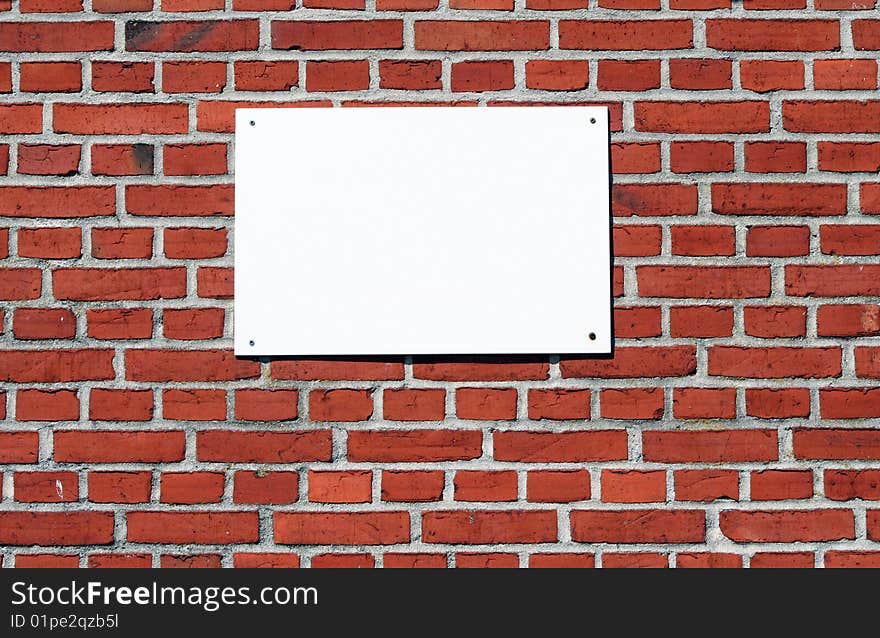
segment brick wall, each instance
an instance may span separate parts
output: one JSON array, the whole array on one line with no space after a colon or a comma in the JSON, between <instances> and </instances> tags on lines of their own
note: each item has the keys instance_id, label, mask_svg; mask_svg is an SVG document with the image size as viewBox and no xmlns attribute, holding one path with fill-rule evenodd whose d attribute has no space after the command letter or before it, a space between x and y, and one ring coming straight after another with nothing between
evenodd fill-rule
<instances>
[{"instance_id":1,"label":"brick wall","mask_svg":"<svg viewBox=\"0 0 880 638\"><path fill-rule=\"evenodd\" d=\"M880 565L880 454L880 305L880 179L880 102L877 98L880 22L872 0L595 0L470 0L347 0L0 0L0 195L3 317L0 539L4 565L179 566L818 566ZM611 111L617 349L614 359L544 358L237 361L231 353L233 112L237 105L342 106L392 102L497 105L512 103L600 103ZM291 149L291 179L304 158Z\"/></svg>"}]
</instances>

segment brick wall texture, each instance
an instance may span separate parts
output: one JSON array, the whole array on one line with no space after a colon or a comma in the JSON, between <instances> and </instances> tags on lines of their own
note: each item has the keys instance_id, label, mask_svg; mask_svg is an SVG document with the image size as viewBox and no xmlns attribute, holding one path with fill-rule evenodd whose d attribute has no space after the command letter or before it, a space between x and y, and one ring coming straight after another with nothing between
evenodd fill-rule
<instances>
[{"instance_id":1,"label":"brick wall texture","mask_svg":"<svg viewBox=\"0 0 880 638\"><path fill-rule=\"evenodd\" d=\"M0 296L2 300L0 545L4 566L456 566L660 566L665 567L880 566L880 223L880 100L877 95L880 16L873 0L0 0ZM558 103L607 105L611 115L616 350L613 359L559 357L348 360L239 360L232 355L233 116L236 106L336 107L419 103L492 106ZM290 148L290 181L305 156ZM545 304L551 331L554 303L535 294L532 302ZM296 290L296 272L283 285Z\"/></svg>"}]
</instances>

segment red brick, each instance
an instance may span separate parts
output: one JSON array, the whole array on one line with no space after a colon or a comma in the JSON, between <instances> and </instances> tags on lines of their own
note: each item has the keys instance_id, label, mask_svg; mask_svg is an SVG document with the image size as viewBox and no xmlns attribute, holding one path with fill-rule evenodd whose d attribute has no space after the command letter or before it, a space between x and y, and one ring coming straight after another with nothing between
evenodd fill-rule
<instances>
[{"instance_id":1,"label":"red brick","mask_svg":"<svg viewBox=\"0 0 880 638\"><path fill-rule=\"evenodd\" d=\"M740 81L743 89L759 92L768 92L780 90L799 90L805 88L804 75L804 63L799 60L740 60Z\"/></svg>"},{"instance_id":2,"label":"red brick","mask_svg":"<svg viewBox=\"0 0 880 638\"><path fill-rule=\"evenodd\" d=\"M813 65L814 87L818 90L868 90L877 88L877 61L872 59L842 60L831 59L827 60L815 60Z\"/></svg>"},{"instance_id":3,"label":"red brick","mask_svg":"<svg viewBox=\"0 0 880 638\"><path fill-rule=\"evenodd\" d=\"M685 419L731 419L736 417L736 392L734 388L675 388L673 394L673 413L676 418Z\"/></svg>"},{"instance_id":4,"label":"red brick","mask_svg":"<svg viewBox=\"0 0 880 638\"><path fill-rule=\"evenodd\" d=\"M226 419L226 390L201 389L164 389L163 394L163 418L170 420L208 421L221 421Z\"/></svg>"},{"instance_id":5,"label":"red brick","mask_svg":"<svg viewBox=\"0 0 880 638\"><path fill-rule=\"evenodd\" d=\"M447 568L447 563L446 556L442 554L422 553L385 553L383 559L383 568Z\"/></svg>"},{"instance_id":6,"label":"red brick","mask_svg":"<svg viewBox=\"0 0 880 638\"><path fill-rule=\"evenodd\" d=\"M150 463L182 461L184 457L185 440L183 431L102 431L54 430L54 458L56 462L100 463L142 462Z\"/></svg>"},{"instance_id":7,"label":"red brick","mask_svg":"<svg viewBox=\"0 0 880 638\"><path fill-rule=\"evenodd\" d=\"M85 21L29 22L0 22L0 39L6 52L69 52L94 51L112 51L114 47L114 23L110 21Z\"/></svg>"},{"instance_id":8,"label":"red brick","mask_svg":"<svg viewBox=\"0 0 880 638\"><path fill-rule=\"evenodd\" d=\"M660 336L662 332L660 307L618 307L614 309L614 329L616 337L625 338L638 338Z\"/></svg>"},{"instance_id":9,"label":"red brick","mask_svg":"<svg viewBox=\"0 0 880 638\"><path fill-rule=\"evenodd\" d=\"M332 454L332 436L330 430L313 430L298 432L206 430L198 432L196 442L197 457L199 461L255 463L299 463L309 461L330 461Z\"/></svg>"},{"instance_id":10,"label":"red brick","mask_svg":"<svg viewBox=\"0 0 880 638\"><path fill-rule=\"evenodd\" d=\"M422 513L422 525L423 541L427 543L484 544L516 543L534 543L553 542L557 540L557 516L555 511L544 511L532 510L524 511L473 510L469 511L431 511Z\"/></svg>"},{"instance_id":11,"label":"red brick","mask_svg":"<svg viewBox=\"0 0 880 638\"><path fill-rule=\"evenodd\" d=\"M456 568L475 568L479 569L496 568L510 569L519 567L519 559L517 555L512 553L456 553Z\"/></svg>"},{"instance_id":12,"label":"red brick","mask_svg":"<svg viewBox=\"0 0 880 638\"><path fill-rule=\"evenodd\" d=\"M611 502L624 503L665 502L666 498L666 471L602 470L601 480L602 501L607 503Z\"/></svg>"},{"instance_id":13,"label":"red brick","mask_svg":"<svg viewBox=\"0 0 880 638\"><path fill-rule=\"evenodd\" d=\"M126 227L124 228L92 228L91 234L92 252L93 256L100 259L148 259L152 257L153 247L153 228L136 228Z\"/></svg>"},{"instance_id":14,"label":"red brick","mask_svg":"<svg viewBox=\"0 0 880 638\"><path fill-rule=\"evenodd\" d=\"M752 556L749 564L750 568L811 568L815 566L815 560L814 555L810 552L793 552L789 553L759 552Z\"/></svg>"},{"instance_id":15,"label":"red brick","mask_svg":"<svg viewBox=\"0 0 880 638\"><path fill-rule=\"evenodd\" d=\"M181 144L165 145L164 150L163 165L165 175L221 175L227 173L227 145L223 143L206 143L202 144Z\"/></svg>"},{"instance_id":16,"label":"red brick","mask_svg":"<svg viewBox=\"0 0 880 638\"><path fill-rule=\"evenodd\" d=\"M151 483L151 473L147 471L123 472L99 472L89 471L88 476L88 495L90 501L102 503L141 503L150 501Z\"/></svg>"},{"instance_id":17,"label":"red brick","mask_svg":"<svg viewBox=\"0 0 880 638\"><path fill-rule=\"evenodd\" d=\"M221 501L223 493L225 478L223 472L166 472L161 474L160 487L160 502L164 503L179 504L214 503Z\"/></svg>"},{"instance_id":18,"label":"red brick","mask_svg":"<svg viewBox=\"0 0 880 638\"><path fill-rule=\"evenodd\" d=\"M192 308L190 309L166 309L163 313L163 333L167 338L182 340L204 340L222 337L224 329L224 310L220 308Z\"/></svg>"},{"instance_id":19,"label":"red brick","mask_svg":"<svg viewBox=\"0 0 880 638\"><path fill-rule=\"evenodd\" d=\"M97 61L92 63L92 89L101 92L124 92L155 93L154 78L154 66L152 62L131 62Z\"/></svg>"},{"instance_id":20,"label":"red brick","mask_svg":"<svg viewBox=\"0 0 880 638\"><path fill-rule=\"evenodd\" d=\"M287 91L299 84L299 63L295 60L284 60L282 61L234 61L234 78L236 91Z\"/></svg>"},{"instance_id":21,"label":"red brick","mask_svg":"<svg viewBox=\"0 0 880 638\"><path fill-rule=\"evenodd\" d=\"M670 334L674 337L709 337L728 336L732 334L733 322L733 309L729 306L673 306L670 310Z\"/></svg>"},{"instance_id":22,"label":"red brick","mask_svg":"<svg viewBox=\"0 0 880 638\"><path fill-rule=\"evenodd\" d=\"M874 304L846 305L829 304L818 307L817 316L817 336L874 336L880 334L880 306Z\"/></svg>"},{"instance_id":23,"label":"red brick","mask_svg":"<svg viewBox=\"0 0 880 638\"><path fill-rule=\"evenodd\" d=\"M404 369L401 361L388 360L354 359L350 360L332 359L328 360L314 359L291 359L272 361L271 367L272 378L280 380L355 380L359 381L374 380L400 380L404 378Z\"/></svg>"},{"instance_id":24,"label":"red brick","mask_svg":"<svg viewBox=\"0 0 880 638\"><path fill-rule=\"evenodd\" d=\"M415 24L415 49L420 50L457 51L490 51L545 50L550 48L549 33L549 22L538 20L494 21L418 20Z\"/></svg>"},{"instance_id":25,"label":"red brick","mask_svg":"<svg viewBox=\"0 0 880 638\"><path fill-rule=\"evenodd\" d=\"M314 421L361 421L369 419L373 412L372 390L350 390L346 389L326 390L315 390L311 391L309 395L309 418Z\"/></svg>"},{"instance_id":26,"label":"red brick","mask_svg":"<svg viewBox=\"0 0 880 638\"><path fill-rule=\"evenodd\" d=\"M559 48L564 49L609 50L647 50L690 49L693 44L693 28L692 21L688 19L670 20L559 20Z\"/></svg>"},{"instance_id":27,"label":"red brick","mask_svg":"<svg viewBox=\"0 0 880 638\"><path fill-rule=\"evenodd\" d=\"M678 554L676 560L676 566L679 568L704 568L711 569L738 568L742 567L742 557L736 554L725 553L688 552Z\"/></svg>"},{"instance_id":28,"label":"red brick","mask_svg":"<svg viewBox=\"0 0 880 638\"><path fill-rule=\"evenodd\" d=\"M824 477L824 488L825 496L832 500L848 501L854 499L873 500L880 500L880 470L844 470L825 470Z\"/></svg>"},{"instance_id":29,"label":"red brick","mask_svg":"<svg viewBox=\"0 0 880 638\"><path fill-rule=\"evenodd\" d=\"M503 389L475 388L458 388L455 395L456 403L456 414L459 419L499 420L508 420L516 418L517 391L513 388Z\"/></svg>"},{"instance_id":30,"label":"red brick","mask_svg":"<svg viewBox=\"0 0 880 638\"><path fill-rule=\"evenodd\" d=\"M708 19L706 23L706 38L708 47L728 51L814 51L837 50L840 45L840 32L838 20L727 19Z\"/></svg>"},{"instance_id":31,"label":"red brick","mask_svg":"<svg viewBox=\"0 0 880 638\"><path fill-rule=\"evenodd\" d=\"M846 184L768 183L755 184L738 183L734 184L712 184L712 211L724 215L791 215L806 216L843 215L846 211Z\"/></svg>"},{"instance_id":32,"label":"red brick","mask_svg":"<svg viewBox=\"0 0 880 638\"><path fill-rule=\"evenodd\" d=\"M364 60L343 61L307 61L306 89L310 92L335 91L346 91L365 90L369 88L370 79L369 62Z\"/></svg>"},{"instance_id":33,"label":"red brick","mask_svg":"<svg viewBox=\"0 0 880 638\"><path fill-rule=\"evenodd\" d=\"M237 503L258 504L289 504L297 501L299 480L296 472L257 470L259 471L236 471L234 477L233 501Z\"/></svg>"},{"instance_id":34,"label":"red brick","mask_svg":"<svg viewBox=\"0 0 880 638\"><path fill-rule=\"evenodd\" d=\"M731 256L735 254L735 228L731 226L709 225L696 225L694 226L674 226L670 227L672 244L672 254L690 256Z\"/></svg>"},{"instance_id":35,"label":"red brick","mask_svg":"<svg viewBox=\"0 0 880 638\"><path fill-rule=\"evenodd\" d=\"M39 503L50 503L73 502L78 501L78 475L74 472L14 472L14 494L16 502Z\"/></svg>"},{"instance_id":36,"label":"red brick","mask_svg":"<svg viewBox=\"0 0 880 638\"><path fill-rule=\"evenodd\" d=\"M53 292L56 299L63 299L87 301L108 300L142 300L182 298L186 293L186 271L182 268L144 268L108 269L98 268L59 268L52 271Z\"/></svg>"},{"instance_id":37,"label":"red brick","mask_svg":"<svg viewBox=\"0 0 880 638\"><path fill-rule=\"evenodd\" d=\"M196 569L217 568L221 567L221 556L217 554L176 555L163 554L160 558L160 567L164 569L169 569L192 568Z\"/></svg>"},{"instance_id":38,"label":"red brick","mask_svg":"<svg viewBox=\"0 0 880 638\"><path fill-rule=\"evenodd\" d=\"M852 30L854 46L855 50L880 50L880 21L876 20L853 20L852 25Z\"/></svg>"},{"instance_id":39,"label":"red brick","mask_svg":"<svg viewBox=\"0 0 880 638\"><path fill-rule=\"evenodd\" d=\"M38 459L39 435L37 431L5 431L0 433L0 463L36 463ZM3 418L5 418L5 396L4 398L2 412Z\"/></svg>"},{"instance_id":40,"label":"red brick","mask_svg":"<svg viewBox=\"0 0 880 638\"><path fill-rule=\"evenodd\" d=\"M271 27L271 45L273 49L321 50L374 49L399 49L403 47L403 20L374 20L314 21L305 20L289 21L273 21Z\"/></svg>"},{"instance_id":41,"label":"red brick","mask_svg":"<svg viewBox=\"0 0 880 638\"><path fill-rule=\"evenodd\" d=\"M738 472L731 470L723 470L707 469L705 470L675 470L674 475L675 499L681 501L689 501L708 502L721 499L739 500L739 477Z\"/></svg>"},{"instance_id":42,"label":"red brick","mask_svg":"<svg viewBox=\"0 0 880 638\"><path fill-rule=\"evenodd\" d=\"M380 79L379 86L384 89L419 90L442 89L442 62L438 60L380 60L378 65Z\"/></svg>"},{"instance_id":43,"label":"red brick","mask_svg":"<svg viewBox=\"0 0 880 638\"><path fill-rule=\"evenodd\" d=\"M19 144L18 149L18 173L29 175L47 175L70 176L78 174L80 159L80 147L76 145L33 145Z\"/></svg>"},{"instance_id":44,"label":"red brick","mask_svg":"<svg viewBox=\"0 0 880 638\"><path fill-rule=\"evenodd\" d=\"M484 359L478 358L471 358L466 362L447 362L441 361L433 362L422 359L415 359L413 366L413 376L416 378L437 381L498 381L541 380L547 378L549 371L549 364L544 362L497 362L488 357Z\"/></svg>"},{"instance_id":45,"label":"red brick","mask_svg":"<svg viewBox=\"0 0 880 638\"><path fill-rule=\"evenodd\" d=\"M101 569L112 568L150 568L152 565L152 558L150 554L121 554L99 553L91 553L88 557L88 567ZM93 6L99 2L101 0L93 0Z\"/></svg>"},{"instance_id":46,"label":"red brick","mask_svg":"<svg viewBox=\"0 0 880 638\"><path fill-rule=\"evenodd\" d=\"M165 256L172 259L204 259L224 256L227 251L227 230L222 228L183 228L164 228L164 246Z\"/></svg>"},{"instance_id":47,"label":"red brick","mask_svg":"<svg viewBox=\"0 0 880 638\"><path fill-rule=\"evenodd\" d=\"M153 315L151 309L143 308L111 309L87 309L88 336L97 339L148 339L152 336L153 324Z\"/></svg>"},{"instance_id":48,"label":"red brick","mask_svg":"<svg viewBox=\"0 0 880 638\"><path fill-rule=\"evenodd\" d=\"M402 502L420 502L439 501L442 496L444 485L444 475L442 471L396 471L386 470L382 472L381 485L381 497L383 501Z\"/></svg>"},{"instance_id":49,"label":"red brick","mask_svg":"<svg viewBox=\"0 0 880 638\"><path fill-rule=\"evenodd\" d=\"M548 419L553 420L590 419L590 390L557 388L551 389L541 389L533 388L528 390L528 414L530 419Z\"/></svg>"},{"instance_id":50,"label":"red brick","mask_svg":"<svg viewBox=\"0 0 880 638\"><path fill-rule=\"evenodd\" d=\"M518 489L516 471L494 471L460 470L455 473L454 482L454 498L458 501L489 502L516 501Z\"/></svg>"},{"instance_id":51,"label":"red brick","mask_svg":"<svg viewBox=\"0 0 880 638\"><path fill-rule=\"evenodd\" d=\"M589 80L589 63L585 60L528 60L525 65L526 81L526 87L532 89L554 91L579 91L587 88Z\"/></svg>"},{"instance_id":52,"label":"red brick","mask_svg":"<svg viewBox=\"0 0 880 638\"><path fill-rule=\"evenodd\" d=\"M676 297L680 298L695 297L712 299L719 298L738 298L767 297L770 293L770 268L759 266L638 266L637 271L640 297Z\"/></svg>"},{"instance_id":53,"label":"red brick","mask_svg":"<svg viewBox=\"0 0 880 638\"><path fill-rule=\"evenodd\" d=\"M764 470L751 472L751 499L754 501L807 499L813 497L813 474L811 470Z\"/></svg>"},{"instance_id":54,"label":"red brick","mask_svg":"<svg viewBox=\"0 0 880 638\"><path fill-rule=\"evenodd\" d=\"M299 556L295 554L259 552L257 553L235 553L233 556L233 567L238 568L298 568L300 564Z\"/></svg>"},{"instance_id":55,"label":"red brick","mask_svg":"<svg viewBox=\"0 0 880 638\"><path fill-rule=\"evenodd\" d=\"M618 142L611 145L611 169L614 174L649 174L659 172L661 168L660 151L660 145L655 142Z\"/></svg>"},{"instance_id":56,"label":"red brick","mask_svg":"<svg viewBox=\"0 0 880 638\"><path fill-rule=\"evenodd\" d=\"M154 170L153 146L149 144L93 144L91 152L91 170L93 175L110 175L114 176L131 175L152 175Z\"/></svg>"},{"instance_id":57,"label":"red brick","mask_svg":"<svg viewBox=\"0 0 880 638\"><path fill-rule=\"evenodd\" d=\"M754 226L748 229L746 255L752 257L779 257L802 256L809 254L811 230L806 226Z\"/></svg>"},{"instance_id":58,"label":"red brick","mask_svg":"<svg viewBox=\"0 0 880 638\"><path fill-rule=\"evenodd\" d=\"M231 216L233 211L233 186L228 184L196 185L138 185L126 186L126 210L133 215L158 216Z\"/></svg>"},{"instance_id":59,"label":"red brick","mask_svg":"<svg viewBox=\"0 0 880 638\"><path fill-rule=\"evenodd\" d=\"M793 434L794 450L794 457L802 459L825 459L842 460L849 459L872 460L880 460L880 432L868 429L849 429L845 430L835 429L795 429Z\"/></svg>"},{"instance_id":60,"label":"red brick","mask_svg":"<svg viewBox=\"0 0 880 638\"><path fill-rule=\"evenodd\" d=\"M731 172L734 167L734 161L733 144L728 142L680 141L671 141L670 146L670 164L673 172L682 173Z\"/></svg>"},{"instance_id":61,"label":"red brick","mask_svg":"<svg viewBox=\"0 0 880 638\"><path fill-rule=\"evenodd\" d=\"M348 436L348 460L355 462L430 462L452 460L465 460L477 458L482 455L482 432L472 430L395 430L387 431L351 430Z\"/></svg>"},{"instance_id":62,"label":"red brick","mask_svg":"<svg viewBox=\"0 0 880 638\"><path fill-rule=\"evenodd\" d=\"M655 216L678 215L691 215L697 213L697 191L693 185L683 184L620 184L612 186L612 212L614 216Z\"/></svg>"},{"instance_id":63,"label":"red brick","mask_svg":"<svg viewBox=\"0 0 880 638\"><path fill-rule=\"evenodd\" d=\"M690 58L688 59L670 59L669 64L670 86L675 89L698 90L713 90L730 89L732 85L732 63L728 60L718 60L703 58Z\"/></svg>"},{"instance_id":64,"label":"red brick","mask_svg":"<svg viewBox=\"0 0 880 638\"><path fill-rule=\"evenodd\" d=\"M22 383L47 383L95 380L109 380L115 378L115 372L112 365L114 351L106 349L56 349L49 350L0 350L0 380L7 382Z\"/></svg>"},{"instance_id":65,"label":"red brick","mask_svg":"<svg viewBox=\"0 0 880 638\"><path fill-rule=\"evenodd\" d=\"M305 545L386 545L410 542L410 517L408 512L383 511L381 512L274 512L275 543L280 544Z\"/></svg>"},{"instance_id":66,"label":"red brick","mask_svg":"<svg viewBox=\"0 0 880 638\"><path fill-rule=\"evenodd\" d=\"M783 510L759 511L755 510L743 511L729 510L720 512L720 527L725 536L736 542L813 542L855 538L854 519L852 510L826 510Z\"/></svg>"},{"instance_id":67,"label":"red brick","mask_svg":"<svg viewBox=\"0 0 880 638\"><path fill-rule=\"evenodd\" d=\"M663 417L664 409L664 393L662 388L622 388L618 389L605 389L601 391L601 417L609 419L623 419L628 420L659 419Z\"/></svg>"},{"instance_id":68,"label":"red brick","mask_svg":"<svg viewBox=\"0 0 880 638\"><path fill-rule=\"evenodd\" d=\"M563 378L588 378L592 377L607 378L672 377L691 375L696 369L696 357L695 348L691 346L671 346L667 347L620 347L615 349L614 358L607 360L585 359L562 359L560 367Z\"/></svg>"},{"instance_id":69,"label":"red brick","mask_svg":"<svg viewBox=\"0 0 880 638\"><path fill-rule=\"evenodd\" d=\"M31 218L75 218L113 215L115 211L115 188L111 186L2 186L0 190L0 215L8 217Z\"/></svg>"},{"instance_id":70,"label":"red brick","mask_svg":"<svg viewBox=\"0 0 880 638\"><path fill-rule=\"evenodd\" d=\"M257 362L236 358L230 350L184 350L132 349L125 352L126 378L132 381L225 381L259 377L260 366Z\"/></svg>"},{"instance_id":71,"label":"red brick","mask_svg":"<svg viewBox=\"0 0 880 638\"><path fill-rule=\"evenodd\" d=\"M826 265L804 266L787 266L785 272L786 294L793 296L832 297L849 296L875 296L880 293L880 267L876 264L864 265Z\"/></svg>"},{"instance_id":72,"label":"red brick","mask_svg":"<svg viewBox=\"0 0 880 638\"><path fill-rule=\"evenodd\" d=\"M579 542L602 543L673 543L704 542L706 534L706 516L703 510L623 510L611 511L593 510L591 511L572 511L570 515L572 540Z\"/></svg>"},{"instance_id":73,"label":"red brick","mask_svg":"<svg viewBox=\"0 0 880 638\"><path fill-rule=\"evenodd\" d=\"M442 421L445 415L445 407L446 391L442 389L385 389L383 393L383 418L396 421Z\"/></svg>"},{"instance_id":74,"label":"red brick","mask_svg":"<svg viewBox=\"0 0 880 638\"><path fill-rule=\"evenodd\" d=\"M648 552L632 552L616 553L608 552L603 555L603 568L669 568L669 560L666 555ZM673 3L693 0L669 0Z\"/></svg>"},{"instance_id":75,"label":"red brick","mask_svg":"<svg viewBox=\"0 0 880 638\"><path fill-rule=\"evenodd\" d=\"M823 253L834 255L847 255L864 256L880 254L880 227L873 225L844 224L846 225L824 225L820 227L821 248Z\"/></svg>"},{"instance_id":76,"label":"red brick","mask_svg":"<svg viewBox=\"0 0 880 638\"><path fill-rule=\"evenodd\" d=\"M18 232L18 252L21 257L30 257L44 259L61 259L76 258L81 256L81 228L20 228Z\"/></svg>"},{"instance_id":77,"label":"red brick","mask_svg":"<svg viewBox=\"0 0 880 638\"><path fill-rule=\"evenodd\" d=\"M13 332L16 338L25 340L40 339L63 339L74 338L76 331L76 317L70 310L63 308L52 309L46 308L18 308L14 310L13 321Z\"/></svg>"},{"instance_id":78,"label":"red brick","mask_svg":"<svg viewBox=\"0 0 880 638\"><path fill-rule=\"evenodd\" d=\"M67 511L8 511L0 512L0 543L17 546L28 545L59 546L86 545L105 545L113 543L114 531L114 517L112 512Z\"/></svg>"},{"instance_id":79,"label":"red brick","mask_svg":"<svg viewBox=\"0 0 880 638\"><path fill-rule=\"evenodd\" d=\"M592 568L595 564L595 560L593 554L579 553L537 553L529 556L529 568Z\"/></svg>"},{"instance_id":80,"label":"red brick","mask_svg":"<svg viewBox=\"0 0 880 638\"><path fill-rule=\"evenodd\" d=\"M371 501L372 489L372 471L318 471L310 470L308 476L308 498L310 502L327 503L367 503Z\"/></svg>"},{"instance_id":81,"label":"red brick","mask_svg":"<svg viewBox=\"0 0 880 638\"><path fill-rule=\"evenodd\" d=\"M628 456L627 436L625 430L595 430L591 431L570 431L558 433L534 431L494 431L493 436L494 459L498 461L529 462L567 462L572 463L592 461L625 460Z\"/></svg>"},{"instance_id":82,"label":"red brick","mask_svg":"<svg viewBox=\"0 0 880 638\"><path fill-rule=\"evenodd\" d=\"M635 130L640 131L692 134L697 133L753 133L770 132L770 114L768 102L760 101L687 102L683 101L639 101L634 104Z\"/></svg>"},{"instance_id":83,"label":"red brick","mask_svg":"<svg viewBox=\"0 0 880 638\"><path fill-rule=\"evenodd\" d=\"M877 173L880 169L880 142L820 142L818 144L818 168L823 171L846 172L866 172Z\"/></svg>"},{"instance_id":84,"label":"red brick","mask_svg":"<svg viewBox=\"0 0 880 638\"><path fill-rule=\"evenodd\" d=\"M837 551L834 550L826 552L824 559L824 566L831 569L854 568L863 569L880 567L880 552L874 551Z\"/></svg>"},{"instance_id":85,"label":"red brick","mask_svg":"<svg viewBox=\"0 0 880 638\"><path fill-rule=\"evenodd\" d=\"M127 541L137 543L182 544L227 544L253 542L259 539L259 524L258 515L256 511L241 512L219 511L204 512L192 511L130 511L126 513L127 531Z\"/></svg>"},{"instance_id":86,"label":"red brick","mask_svg":"<svg viewBox=\"0 0 880 638\"><path fill-rule=\"evenodd\" d=\"M792 132L868 133L880 133L880 101L876 100L855 101L851 100L785 100L782 107L783 125L786 130Z\"/></svg>"},{"instance_id":87,"label":"red brick","mask_svg":"<svg viewBox=\"0 0 880 638\"><path fill-rule=\"evenodd\" d=\"M590 499L591 493L591 481L589 472L586 470L528 471L527 480L527 500L534 502L571 502Z\"/></svg>"},{"instance_id":88,"label":"red brick","mask_svg":"<svg viewBox=\"0 0 880 638\"><path fill-rule=\"evenodd\" d=\"M88 135L102 134L133 135L186 133L188 129L188 109L186 104L179 103L96 104L54 103L53 108L53 127L55 132Z\"/></svg>"},{"instance_id":89,"label":"red brick","mask_svg":"<svg viewBox=\"0 0 880 638\"><path fill-rule=\"evenodd\" d=\"M753 336L767 338L802 337L806 335L806 308L801 306L752 306L744 308L745 334Z\"/></svg>"},{"instance_id":90,"label":"red brick","mask_svg":"<svg viewBox=\"0 0 880 638\"><path fill-rule=\"evenodd\" d=\"M206 51L204 52L257 50L259 42L259 28L257 20L175 21L163 21L157 22L130 20L125 23L125 46L127 51L178 52Z\"/></svg>"},{"instance_id":91,"label":"red brick","mask_svg":"<svg viewBox=\"0 0 880 638\"><path fill-rule=\"evenodd\" d=\"M235 418L240 420L253 421L280 421L296 419L298 415L297 408L298 394L296 390L275 390L243 389L235 391Z\"/></svg>"},{"instance_id":92,"label":"red brick","mask_svg":"<svg viewBox=\"0 0 880 638\"><path fill-rule=\"evenodd\" d=\"M89 409L89 416L90 420L109 421L147 421L151 419L153 414L153 395L152 390L118 389L92 388L90 392Z\"/></svg>"},{"instance_id":93,"label":"red brick","mask_svg":"<svg viewBox=\"0 0 880 638\"><path fill-rule=\"evenodd\" d=\"M775 430L743 430L720 431L646 431L642 432L643 444L643 456L645 461L673 463L707 463L776 461L779 457L777 434Z\"/></svg>"},{"instance_id":94,"label":"red brick","mask_svg":"<svg viewBox=\"0 0 880 638\"><path fill-rule=\"evenodd\" d=\"M79 419L79 402L76 390L53 390L19 389L16 394L16 419L20 421L75 421Z\"/></svg>"},{"instance_id":95,"label":"red brick","mask_svg":"<svg viewBox=\"0 0 880 638\"><path fill-rule=\"evenodd\" d=\"M709 351L708 374L715 376L758 378L780 378L789 377L816 378L835 377L841 375L841 351L839 347L818 347L812 348L786 347L752 348L732 346L711 346Z\"/></svg>"},{"instance_id":96,"label":"red brick","mask_svg":"<svg viewBox=\"0 0 880 638\"><path fill-rule=\"evenodd\" d=\"M747 415L768 419L802 417L808 417L810 413L810 399L809 390L805 388L747 388L745 392L746 408Z\"/></svg>"},{"instance_id":97,"label":"red brick","mask_svg":"<svg viewBox=\"0 0 880 638\"><path fill-rule=\"evenodd\" d=\"M513 62L508 60L500 60L496 61L467 61L453 63L451 73L451 87L453 92L473 92L507 90L514 88L514 73Z\"/></svg>"},{"instance_id":98,"label":"red brick","mask_svg":"<svg viewBox=\"0 0 880 638\"><path fill-rule=\"evenodd\" d=\"M599 89L605 91L644 91L660 87L660 60L598 60L598 79L597 84Z\"/></svg>"}]
</instances>

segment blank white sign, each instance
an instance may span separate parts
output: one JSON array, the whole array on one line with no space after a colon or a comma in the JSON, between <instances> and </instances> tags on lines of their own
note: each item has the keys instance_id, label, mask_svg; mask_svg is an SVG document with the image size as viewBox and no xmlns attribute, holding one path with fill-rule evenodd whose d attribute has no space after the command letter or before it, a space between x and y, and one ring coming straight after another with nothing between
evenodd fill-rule
<instances>
[{"instance_id":1,"label":"blank white sign","mask_svg":"<svg viewBox=\"0 0 880 638\"><path fill-rule=\"evenodd\" d=\"M607 353L611 347L608 131L606 107L237 109L236 115L235 164L235 253L234 348L237 355L301 355Z\"/></svg>"}]
</instances>

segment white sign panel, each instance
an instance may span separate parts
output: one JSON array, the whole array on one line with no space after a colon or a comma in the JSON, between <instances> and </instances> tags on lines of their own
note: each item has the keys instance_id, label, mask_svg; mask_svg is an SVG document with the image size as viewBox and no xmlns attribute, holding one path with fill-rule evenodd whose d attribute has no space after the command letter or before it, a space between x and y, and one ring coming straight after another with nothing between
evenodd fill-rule
<instances>
[{"instance_id":1,"label":"white sign panel","mask_svg":"<svg viewBox=\"0 0 880 638\"><path fill-rule=\"evenodd\" d=\"M471 108L383 108L239 109L236 113L235 166L235 257L234 346L237 355L298 355L604 353L611 351L611 304L608 139L607 110L603 107L539 107Z\"/></svg>"}]
</instances>

